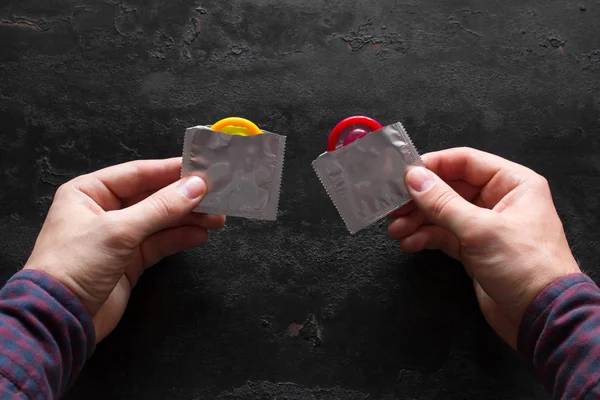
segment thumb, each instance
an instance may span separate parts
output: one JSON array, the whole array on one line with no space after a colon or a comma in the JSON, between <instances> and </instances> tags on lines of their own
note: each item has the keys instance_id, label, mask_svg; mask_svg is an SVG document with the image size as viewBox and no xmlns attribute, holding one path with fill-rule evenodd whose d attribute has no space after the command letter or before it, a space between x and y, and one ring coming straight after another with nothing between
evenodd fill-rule
<instances>
[{"instance_id":1,"label":"thumb","mask_svg":"<svg viewBox=\"0 0 600 400\"><path fill-rule=\"evenodd\" d=\"M125 222L135 229L136 233L143 238L162 230L175 226L180 222L182 218L190 214L200 203L206 192L207 188L205 183L200 177L192 176L183 179L168 186L155 193L143 200L125 209L118 211Z\"/></svg>"},{"instance_id":2,"label":"thumb","mask_svg":"<svg viewBox=\"0 0 600 400\"><path fill-rule=\"evenodd\" d=\"M427 219L433 223L449 230L460 238L468 224L473 222L473 218L481 211L478 207L467 201L456 192L440 178L437 175L423 167L412 167L408 172L405 179L405 183L414 202L417 206L425 215Z\"/></svg>"}]
</instances>

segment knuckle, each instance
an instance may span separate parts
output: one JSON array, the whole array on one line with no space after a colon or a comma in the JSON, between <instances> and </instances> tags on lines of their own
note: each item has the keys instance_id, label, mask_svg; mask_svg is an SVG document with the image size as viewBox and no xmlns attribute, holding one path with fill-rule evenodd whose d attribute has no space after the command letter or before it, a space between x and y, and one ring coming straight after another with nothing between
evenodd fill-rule
<instances>
[{"instance_id":1,"label":"knuckle","mask_svg":"<svg viewBox=\"0 0 600 400\"><path fill-rule=\"evenodd\" d=\"M72 181L69 181L59 186L55 193L54 198L56 199L65 197L67 193L71 190L72 186Z\"/></svg>"},{"instance_id":2,"label":"knuckle","mask_svg":"<svg viewBox=\"0 0 600 400\"><path fill-rule=\"evenodd\" d=\"M482 155L482 151L475 149L471 147L463 146L456 148L456 152L460 155L466 159L477 157Z\"/></svg>"},{"instance_id":3,"label":"knuckle","mask_svg":"<svg viewBox=\"0 0 600 400\"><path fill-rule=\"evenodd\" d=\"M485 231L474 225L467 229L459 235L459 239L462 247L470 249L475 248L480 246L483 241L483 237L485 236Z\"/></svg>"},{"instance_id":4,"label":"knuckle","mask_svg":"<svg viewBox=\"0 0 600 400\"><path fill-rule=\"evenodd\" d=\"M90 174L84 174L86 175L81 175L74 178L64 183L59 186L55 193L55 197L65 197L74 192L75 191L84 191L83 189L90 184Z\"/></svg>"},{"instance_id":5,"label":"knuckle","mask_svg":"<svg viewBox=\"0 0 600 400\"><path fill-rule=\"evenodd\" d=\"M476 150L470 147L464 146L456 147L457 151L465 153L470 153Z\"/></svg>"},{"instance_id":6,"label":"knuckle","mask_svg":"<svg viewBox=\"0 0 600 400\"><path fill-rule=\"evenodd\" d=\"M551 196L551 192L550 185L547 179L543 176L537 173L532 171L532 173L527 180L528 187L535 193L538 195L542 195L545 197Z\"/></svg>"},{"instance_id":7,"label":"knuckle","mask_svg":"<svg viewBox=\"0 0 600 400\"><path fill-rule=\"evenodd\" d=\"M130 168L132 168L135 172L136 178L142 180L143 182L143 168L144 162L140 160L135 160L130 163Z\"/></svg>"},{"instance_id":8,"label":"knuckle","mask_svg":"<svg viewBox=\"0 0 600 400\"><path fill-rule=\"evenodd\" d=\"M549 183L547 179L543 176L536 173L535 179L535 183L540 189L549 190Z\"/></svg>"}]
</instances>

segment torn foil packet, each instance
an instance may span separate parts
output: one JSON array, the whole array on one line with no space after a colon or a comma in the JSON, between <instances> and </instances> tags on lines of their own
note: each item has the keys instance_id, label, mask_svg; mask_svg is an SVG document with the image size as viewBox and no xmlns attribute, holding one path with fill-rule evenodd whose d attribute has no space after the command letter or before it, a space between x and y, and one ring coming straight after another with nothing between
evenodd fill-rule
<instances>
[{"instance_id":1,"label":"torn foil packet","mask_svg":"<svg viewBox=\"0 0 600 400\"><path fill-rule=\"evenodd\" d=\"M404 183L407 168L412 165L424 165L419 154L401 123L396 123L371 132L361 138L345 146L323 154L313 161L313 167L351 234L355 233L385 217L391 212L407 203L411 200Z\"/></svg>"},{"instance_id":2,"label":"torn foil packet","mask_svg":"<svg viewBox=\"0 0 600 400\"><path fill-rule=\"evenodd\" d=\"M273 221L277 217L286 137L265 131L252 136L233 135L213 130L206 126L195 126L187 129L185 133L182 167L182 177L193 175L201 176L207 184L207 193L201 203L194 211L198 212Z\"/></svg>"}]
</instances>

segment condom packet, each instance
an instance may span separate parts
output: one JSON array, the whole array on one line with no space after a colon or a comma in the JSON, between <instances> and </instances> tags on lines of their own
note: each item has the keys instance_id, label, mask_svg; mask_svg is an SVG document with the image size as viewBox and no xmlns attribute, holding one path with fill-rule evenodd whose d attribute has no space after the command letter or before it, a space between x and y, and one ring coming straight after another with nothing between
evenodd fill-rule
<instances>
[{"instance_id":1,"label":"condom packet","mask_svg":"<svg viewBox=\"0 0 600 400\"><path fill-rule=\"evenodd\" d=\"M215 131L206 126L197 126L186 129L185 134L181 177L196 175L204 179L207 185L207 193L201 203L194 211L205 213L274 221L277 215L283 165L286 137L265 131L261 134L250 136L233 135Z\"/></svg>"},{"instance_id":2,"label":"condom packet","mask_svg":"<svg viewBox=\"0 0 600 400\"><path fill-rule=\"evenodd\" d=\"M385 217L391 212L407 203L411 200L404 183L407 168L412 165L424 166L423 162L402 124L398 122L375 131L343 147L322 154L311 164L351 234L353 234Z\"/></svg>"}]
</instances>

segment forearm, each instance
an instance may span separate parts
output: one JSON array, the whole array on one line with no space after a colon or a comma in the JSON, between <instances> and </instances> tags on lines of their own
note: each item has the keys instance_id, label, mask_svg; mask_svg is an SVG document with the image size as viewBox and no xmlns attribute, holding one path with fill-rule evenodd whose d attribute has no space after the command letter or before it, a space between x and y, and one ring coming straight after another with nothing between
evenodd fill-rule
<instances>
[{"instance_id":1,"label":"forearm","mask_svg":"<svg viewBox=\"0 0 600 400\"><path fill-rule=\"evenodd\" d=\"M59 397L73 381L93 351L95 343L94 330L91 319L79 301L68 289L48 275L35 271L21 271L11 278L0 292L0 398L13 398L46 399Z\"/></svg>"},{"instance_id":2,"label":"forearm","mask_svg":"<svg viewBox=\"0 0 600 400\"><path fill-rule=\"evenodd\" d=\"M553 393L553 398L577 399L600 396L600 290L591 279L581 274L573 274L558 280L543 291L534 301L524 317L520 327L518 348L522 357L532 368L545 387Z\"/></svg>"}]
</instances>

